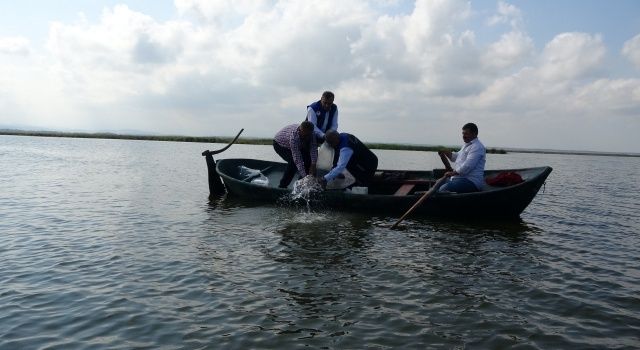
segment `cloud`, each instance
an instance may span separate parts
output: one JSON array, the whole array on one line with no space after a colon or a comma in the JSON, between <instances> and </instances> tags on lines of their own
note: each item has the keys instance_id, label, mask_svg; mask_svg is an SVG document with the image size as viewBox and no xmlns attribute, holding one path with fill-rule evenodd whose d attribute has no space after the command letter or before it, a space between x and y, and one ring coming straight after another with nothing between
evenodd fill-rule
<instances>
[{"instance_id":1,"label":"cloud","mask_svg":"<svg viewBox=\"0 0 640 350\"><path fill-rule=\"evenodd\" d=\"M513 5L499 0L498 4L497 13L492 16L487 20L487 25L494 26L498 24L509 24L512 28L517 28L521 27L523 21L522 16L520 9Z\"/></svg>"},{"instance_id":2,"label":"cloud","mask_svg":"<svg viewBox=\"0 0 640 350\"><path fill-rule=\"evenodd\" d=\"M136 129L147 132L199 135L232 135L241 127L246 127L248 136L270 137L283 125L303 119L306 104L317 99L323 90L334 90L341 113L340 129L357 134L362 140L438 144L458 144L459 126L468 121L478 122L488 145L546 148L589 148L589 144L563 138L549 139L549 127L567 130L567 125L581 125L587 119L594 125L620 126L640 114L639 83L637 79L610 79L603 73L607 51L602 35L590 33L560 33L539 48L521 24L525 15L515 6L502 1L484 23L492 24L497 34L489 44L482 41L472 24L474 12L469 1L417 0L411 7L390 13L385 12L394 2L354 0L312 2L290 1L231 1L175 0L176 14L171 20L161 21L123 5L105 8L98 20L90 21L81 15L76 21L51 23L45 48L36 48L23 39L18 47L27 47L27 59L12 59L0 67L0 104L6 115L18 116L29 123L49 127L103 130ZM621 53L634 62L639 40L637 36L626 43ZM26 51L5 49L0 38L0 53ZM515 136L513 130L526 127L526 134ZM584 133L597 131L596 126Z\"/></svg>"},{"instance_id":3,"label":"cloud","mask_svg":"<svg viewBox=\"0 0 640 350\"><path fill-rule=\"evenodd\" d=\"M578 79L585 77L585 75L596 72L601 65L605 56L606 50L601 35L592 35L585 33L577 33L563 33L556 36L546 45L542 53L541 58L542 62L540 72L545 79L552 81Z\"/></svg>"},{"instance_id":4,"label":"cloud","mask_svg":"<svg viewBox=\"0 0 640 350\"><path fill-rule=\"evenodd\" d=\"M468 75L474 75L477 62L473 59L475 48L475 36L472 31L461 29L461 25L470 13L469 3L462 1L417 1L412 12L407 15L393 16L381 16L371 25L364 25L360 38L351 45L352 55L362 78L381 80L388 80L390 84L417 84L416 88L428 95L441 94L460 95L474 89L474 84ZM455 70L455 75L449 74Z\"/></svg>"},{"instance_id":5,"label":"cloud","mask_svg":"<svg viewBox=\"0 0 640 350\"><path fill-rule=\"evenodd\" d=\"M571 102L572 94L583 85L584 81L595 76L597 72L601 69L606 50L599 35L592 35L585 33L562 33L555 36L544 48L533 61L519 61L524 64L516 73L495 77L475 101L480 108L495 108L532 109L549 111L550 107L557 110L552 113L566 113L567 100ZM488 53L492 49L501 45L492 44ZM528 39L520 39L526 43Z\"/></svg>"},{"instance_id":6,"label":"cloud","mask_svg":"<svg viewBox=\"0 0 640 350\"><path fill-rule=\"evenodd\" d=\"M634 64L636 68L640 69L640 33L631 39L625 42L622 50L622 54L633 64Z\"/></svg>"},{"instance_id":7,"label":"cloud","mask_svg":"<svg viewBox=\"0 0 640 350\"><path fill-rule=\"evenodd\" d=\"M607 79L599 79L576 89L574 103L580 106L583 111L597 110L603 111L608 115L615 115L632 117L637 120L640 113L640 79L619 79L615 80Z\"/></svg>"},{"instance_id":8,"label":"cloud","mask_svg":"<svg viewBox=\"0 0 640 350\"><path fill-rule=\"evenodd\" d=\"M28 55L31 51L30 42L26 37L0 37L0 55L14 55L23 56Z\"/></svg>"},{"instance_id":9,"label":"cloud","mask_svg":"<svg viewBox=\"0 0 640 350\"><path fill-rule=\"evenodd\" d=\"M502 70L511 68L516 65L526 62L534 53L534 46L533 41L529 36L522 32L518 31L512 31L501 35L500 40L489 45L482 58L483 66L488 69Z\"/></svg>"},{"instance_id":10,"label":"cloud","mask_svg":"<svg viewBox=\"0 0 640 350\"><path fill-rule=\"evenodd\" d=\"M213 1L191 0L173 0L179 14L187 17L192 16L204 23L213 24L221 26L232 26L237 25L242 22L243 17L252 13L264 12L275 6L278 1L262 0L227 0Z\"/></svg>"},{"instance_id":11,"label":"cloud","mask_svg":"<svg viewBox=\"0 0 640 350\"><path fill-rule=\"evenodd\" d=\"M178 67L173 64L184 54L183 41L194 31L187 22L174 22L158 23L149 16L130 10L127 6L118 5L111 9L105 9L99 23L94 24L82 19L76 23L70 24L55 22L51 24L46 47L53 63L51 68L57 79L61 80L70 94L77 96L80 103L93 104L113 103L123 98L149 93L162 92L166 87L166 79L170 79L176 74L170 69Z\"/></svg>"}]
</instances>

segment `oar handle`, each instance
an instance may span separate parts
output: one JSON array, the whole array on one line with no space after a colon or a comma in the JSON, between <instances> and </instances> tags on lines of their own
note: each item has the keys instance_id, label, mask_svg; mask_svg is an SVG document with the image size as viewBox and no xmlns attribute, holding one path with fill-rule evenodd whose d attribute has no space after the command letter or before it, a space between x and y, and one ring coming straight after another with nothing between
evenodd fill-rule
<instances>
[{"instance_id":1,"label":"oar handle","mask_svg":"<svg viewBox=\"0 0 640 350\"><path fill-rule=\"evenodd\" d=\"M453 170L447 157L444 152L438 152L439 155L445 167L446 171L451 171Z\"/></svg>"}]
</instances>

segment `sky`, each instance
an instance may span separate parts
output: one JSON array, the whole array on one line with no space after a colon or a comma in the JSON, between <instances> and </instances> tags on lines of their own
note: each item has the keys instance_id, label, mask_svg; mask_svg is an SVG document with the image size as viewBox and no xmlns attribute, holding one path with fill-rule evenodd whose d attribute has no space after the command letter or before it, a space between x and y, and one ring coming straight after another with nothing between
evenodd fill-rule
<instances>
[{"instance_id":1,"label":"sky","mask_svg":"<svg viewBox=\"0 0 640 350\"><path fill-rule=\"evenodd\" d=\"M108 0L0 1L0 128L209 136L234 136L242 127L246 137L271 137L283 126L303 121L308 104L318 100L324 90L334 91L339 111L339 131L352 133L364 141L432 145L460 145L462 124L476 122L480 138L487 147L633 152L640 150L640 0L594 1L521 0L503 1L417 0L326 0L322 1L270 0L158 0L112 1Z\"/></svg>"}]
</instances>

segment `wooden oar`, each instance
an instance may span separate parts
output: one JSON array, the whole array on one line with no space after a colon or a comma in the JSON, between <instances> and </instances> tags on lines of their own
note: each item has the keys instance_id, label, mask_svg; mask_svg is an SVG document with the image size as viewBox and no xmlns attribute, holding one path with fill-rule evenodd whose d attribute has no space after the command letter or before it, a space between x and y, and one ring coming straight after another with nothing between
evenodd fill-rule
<instances>
[{"instance_id":1,"label":"wooden oar","mask_svg":"<svg viewBox=\"0 0 640 350\"><path fill-rule=\"evenodd\" d=\"M405 212L405 214L400 217L391 227L391 229L395 229L399 224L401 222L425 200L431 196L431 195L437 191L440 186L447 178L446 176L441 177L443 178L438 179L432 188L419 198L413 206Z\"/></svg>"},{"instance_id":2,"label":"wooden oar","mask_svg":"<svg viewBox=\"0 0 640 350\"><path fill-rule=\"evenodd\" d=\"M444 151L439 151L438 153L445 167L446 172L447 171L451 171L453 170L450 164L449 160L445 154Z\"/></svg>"}]
</instances>

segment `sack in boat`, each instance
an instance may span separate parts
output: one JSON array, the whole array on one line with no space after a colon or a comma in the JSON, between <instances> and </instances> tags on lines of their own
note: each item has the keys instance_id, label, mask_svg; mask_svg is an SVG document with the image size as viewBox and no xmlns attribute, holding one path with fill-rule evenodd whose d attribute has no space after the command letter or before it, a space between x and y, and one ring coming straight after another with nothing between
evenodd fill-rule
<instances>
[{"instance_id":1,"label":"sack in boat","mask_svg":"<svg viewBox=\"0 0 640 350\"><path fill-rule=\"evenodd\" d=\"M326 189L330 190L335 189L343 189L355 183L356 181L355 177L346 169L340 174L344 176L340 176L333 180L328 182L326 186Z\"/></svg>"},{"instance_id":2,"label":"sack in boat","mask_svg":"<svg viewBox=\"0 0 640 350\"><path fill-rule=\"evenodd\" d=\"M326 141L320 147L318 151L318 156L316 166L317 170L322 170L328 172L333 168L334 150L331 146L330 147Z\"/></svg>"},{"instance_id":3,"label":"sack in boat","mask_svg":"<svg viewBox=\"0 0 640 350\"><path fill-rule=\"evenodd\" d=\"M318 171L318 176L323 175L329 172L333 167L333 163L335 151L327 142L324 142L318 151L318 157L316 167ZM356 181L354 176L346 169L342 173L340 177L328 182L325 188L329 190L336 189L343 189L351 185Z\"/></svg>"},{"instance_id":4,"label":"sack in boat","mask_svg":"<svg viewBox=\"0 0 640 350\"><path fill-rule=\"evenodd\" d=\"M488 185L496 187L505 187L515 185L525 181L521 177L518 173L512 172L502 172L492 178L487 179L486 182Z\"/></svg>"}]
</instances>

